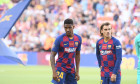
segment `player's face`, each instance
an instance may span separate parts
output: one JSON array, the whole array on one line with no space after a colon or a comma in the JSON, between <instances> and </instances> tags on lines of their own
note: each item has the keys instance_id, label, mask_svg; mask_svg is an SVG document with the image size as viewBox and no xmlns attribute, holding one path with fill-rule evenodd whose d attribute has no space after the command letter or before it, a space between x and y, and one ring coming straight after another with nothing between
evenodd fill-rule
<instances>
[{"instance_id":1,"label":"player's face","mask_svg":"<svg viewBox=\"0 0 140 84\"><path fill-rule=\"evenodd\" d=\"M103 37L109 38L110 36L111 38L112 33L112 29L111 25L107 25L103 26L103 28L101 32L103 33Z\"/></svg>"},{"instance_id":2,"label":"player's face","mask_svg":"<svg viewBox=\"0 0 140 84\"><path fill-rule=\"evenodd\" d=\"M74 25L70 24L64 24L65 31L67 36L70 37L74 34L73 33Z\"/></svg>"}]
</instances>

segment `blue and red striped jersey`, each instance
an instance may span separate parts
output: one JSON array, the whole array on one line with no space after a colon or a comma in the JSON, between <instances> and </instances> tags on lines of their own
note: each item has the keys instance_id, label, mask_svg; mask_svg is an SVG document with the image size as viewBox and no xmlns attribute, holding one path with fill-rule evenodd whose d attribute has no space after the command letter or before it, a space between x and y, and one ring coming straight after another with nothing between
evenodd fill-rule
<instances>
[{"instance_id":1,"label":"blue and red striped jersey","mask_svg":"<svg viewBox=\"0 0 140 84\"><path fill-rule=\"evenodd\" d=\"M99 39L96 44L96 54L99 66L99 67L102 66L101 73L101 77L111 77L112 73L117 75L117 74L121 76L120 66L122 58L122 50L121 43L116 38L112 37L108 42L104 42L104 38Z\"/></svg>"},{"instance_id":2,"label":"blue and red striped jersey","mask_svg":"<svg viewBox=\"0 0 140 84\"><path fill-rule=\"evenodd\" d=\"M57 37L55 41L53 46L52 51L57 52L58 52L58 59L57 59L55 67L56 67L56 70L61 71L63 71L69 73L75 73L75 69L74 60L76 53L76 51L80 51L81 49L81 41L82 43L81 39L82 40L80 36L76 34L74 34L74 37L70 39L67 35L66 37L66 33L63 34Z\"/></svg>"}]
</instances>

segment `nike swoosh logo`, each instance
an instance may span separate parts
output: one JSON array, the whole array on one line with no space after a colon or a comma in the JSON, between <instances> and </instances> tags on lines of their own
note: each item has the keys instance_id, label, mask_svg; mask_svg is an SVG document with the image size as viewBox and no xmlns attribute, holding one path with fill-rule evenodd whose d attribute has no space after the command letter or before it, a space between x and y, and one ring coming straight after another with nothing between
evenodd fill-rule
<instances>
[{"instance_id":1,"label":"nike swoosh logo","mask_svg":"<svg viewBox=\"0 0 140 84\"><path fill-rule=\"evenodd\" d=\"M65 44L63 45L68 45L66 44Z\"/></svg>"}]
</instances>

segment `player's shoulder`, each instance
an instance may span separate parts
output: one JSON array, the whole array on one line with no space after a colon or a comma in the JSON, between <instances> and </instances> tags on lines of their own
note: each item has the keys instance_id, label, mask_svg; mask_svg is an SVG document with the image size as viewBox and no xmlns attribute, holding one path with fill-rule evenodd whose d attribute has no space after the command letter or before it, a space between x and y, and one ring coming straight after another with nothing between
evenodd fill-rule
<instances>
[{"instance_id":1,"label":"player's shoulder","mask_svg":"<svg viewBox=\"0 0 140 84\"><path fill-rule=\"evenodd\" d=\"M60 35L55 39L61 41L62 40L65 35L66 37L66 34L64 33Z\"/></svg>"},{"instance_id":2,"label":"player's shoulder","mask_svg":"<svg viewBox=\"0 0 140 84\"><path fill-rule=\"evenodd\" d=\"M98 44L99 43L103 43L103 38L100 38L99 41L98 39L96 43Z\"/></svg>"},{"instance_id":3,"label":"player's shoulder","mask_svg":"<svg viewBox=\"0 0 140 84\"><path fill-rule=\"evenodd\" d=\"M81 36L77 34L74 33L75 36L79 38L81 38Z\"/></svg>"},{"instance_id":4,"label":"player's shoulder","mask_svg":"<svg viewBox=\"0 0 140 84\"><path fill-rule=\"evenodd\" d=\"M112 38L114 45L116 43L120 43L120 42L117 38L113 37Z\"/></svg>"},{"instance_id":5,"label":"player's shoulder","mask_svg":"<svg viewBox=\"0 0 140 84\"><path fill-rule=\"evenodd\" d=\"M82 39L80 35L74 33L74 37L78 38L80 41Z\"/></svg>"},{"instance_id":6,"label":"player's shoulder","mask_svg":"<svg viewBox=\"0 0 140 84\"><path fill-rule=\"evenodd\" d=\"M117 38L113 37L112 38L112 39L115 43L115 41L119 41Z\"/></svg>"}]
</instances>

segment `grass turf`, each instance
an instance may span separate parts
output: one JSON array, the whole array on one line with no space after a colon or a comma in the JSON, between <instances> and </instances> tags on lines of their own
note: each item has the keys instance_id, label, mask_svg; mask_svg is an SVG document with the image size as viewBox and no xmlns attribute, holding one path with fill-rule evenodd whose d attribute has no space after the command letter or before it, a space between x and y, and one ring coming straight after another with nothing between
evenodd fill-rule
<instances>
[{"instance_id":1,"label":"grass turf","mask_svg":"<svg viewBox=\"0 0 140 84\"><path fill-rule=\"evenodd\" d=\"M49 81L51 81L52 77L51 67L47 66L29 66L13 65L0 65L0 84L53 84ZM80 68L80 81L78 81L78 84L100 84L100 73L98 68L81 67ZM136 84L137 82L137 70L122 70L122 79L121 84Z\"/></svg>"}]
</instances>

